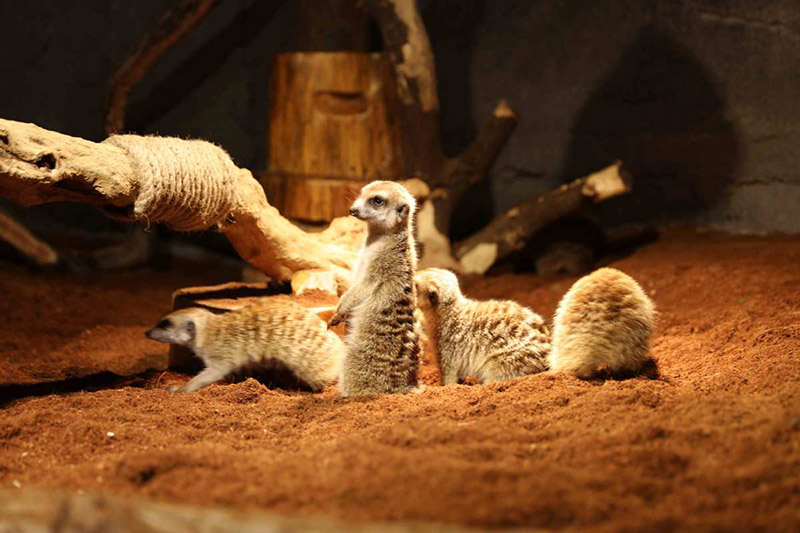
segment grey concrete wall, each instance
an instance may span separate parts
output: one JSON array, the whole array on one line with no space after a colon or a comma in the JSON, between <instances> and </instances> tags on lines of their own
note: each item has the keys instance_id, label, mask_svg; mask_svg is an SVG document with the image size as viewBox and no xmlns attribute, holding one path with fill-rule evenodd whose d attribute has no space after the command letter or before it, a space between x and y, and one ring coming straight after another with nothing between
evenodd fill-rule
<instances>
[{"instance_id":1,"label":"grey concrete wall","mask_svg":"<svg viewBox=\"0 0 800 533\"><path fill-rule=\"evenodd\" d=\"M487 182L473 191L458 214L462 233L519 200L623 158L636 175L635 193L602 206L601 215L608 224L645 220L661 223L695 223L738 230L800 232L800 104L800 3L793 0L421 0L421 7L436 53L446 150L455 154L465 147L499 98L506 98L519 111L522 121ZM164 0L93 2L5 2L0 5L0 35L4 36L4 53L0 55L0 117L33 122L74 135L101 140L104 103L110 74L172 2ZM268 65L272 54L295 46L295 4L288 2L270 18L269 0L258 3L228 0L175 53L171 53L132 97L134 101L147 94L161 94L160 107L133 110L151 114L145 132L208 138L224 146L240 165L262 169L266 162ZM189 58L195 61L177 99L168 89L182 86L169 73ZM216 39L229 43L232 51L219 59L207 46Z\"/></svg>"},{"instance_id":2,"label":"grey concrete wall","mask_svg":"<svg viewBox=\"0 0 800 533\"><path fill-rule=\"evenodd\" d=\"M495 99L506 96L520 112L523 122L493 171L493 209L504 210L521 197L599 168L619 157L628 162L637 178L634 194L603 206L603 217L610 222L645 220L697 223L739 230L800 232L800 47L800 4L794 1L734 0L667 0L657 1L616 0L581 2L495 0L482 3L480 20L471 46L469 64L470 108L477 123L489 114ZM447 120L462 110L447 109Z\"/></svg>"}]
</instances>

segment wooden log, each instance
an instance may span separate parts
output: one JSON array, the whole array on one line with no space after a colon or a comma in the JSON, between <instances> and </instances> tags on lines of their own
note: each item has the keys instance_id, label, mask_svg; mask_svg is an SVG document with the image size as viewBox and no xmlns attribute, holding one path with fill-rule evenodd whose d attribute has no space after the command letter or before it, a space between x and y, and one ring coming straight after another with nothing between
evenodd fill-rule
<instances>
[{"instance_id":1,"label":"wooden log","mask_svg":"<svg viewBox=\"0 0 800 533\"><path fill-rule=\"evenodd\" d=\"M336 280L331 271L325 270L303 270L295 273L291 279L292 294L297 297L309 294L313 294L334 299L338 299L337 286Z\"/></svg>"},{"instance_id":2,"label":"wooden log","mask_svg":"<svg viewBox=\"0 0 800 533\"><path fill-rule=\"evenodd\" d=\"M342 185L343 180L357 181L353 188L358 189L369 180L380 177L391 179L399 174L399 133L396 123L396 101L391 63L386 55L351 52L332 52L322 53L300 52L277 55L272 70L270 100L269 173L271 181L284 182L282 202L276 205L285 216L308 221L327 221L347 214L348 193Z\"/></svg>"},{"instance_id":3,"label":"wooden log","mask_svg":"<svg viewBox=\"0 0 800 533\"><path fill-rule=\"evenodd\" d=\"M414 222L415 238L418 249L418 270L432 267L445 268L460 272L462 267L452 256L449 238L441 233L436 225L436 208L434 192L430 188L427 183L417 178L399 181L415 198L417 205Z\"/></svg>"},{"instance_id":4,"label":"wooden log","mask_svg":"<svg viewBox=\"0 0 800 533\"><path fill-rule=\"evenodd\" d=\"M75 201L94 205L109 216L126 221L147 220L134 209L142 187L141 168L126 150L112 143L97 143L53 132L34 125L0 119L0 194L26 206L56 201ZM352 231L342 231L338 225L336 230L315 235L303 231L284 218L269 204L262 188L247 170L228 166L233 171L230 177L230 211L219 220L209 221L208 226L218 226L227 236L238 253L247 261L277 281L290 281L293 273L299 270L316 269L333 270L342 289L347 286L356 260L358 247ZM185 199L179 195L171 198L171 205L179 207ZM198 187L211 177L205 174L197 173ZM206 149L221 157L217 149L209 145ZM153 198L158 201L160 197L157 192Z\"/></svg>"},{"instance_id":5,"label":"wooden log","mask_svg":"<svg viewBox=\"0 0 800 533\"><path fill-rule=\"evenodd\" d=\"M6 242L36 264L40 266L50 266L56 264L59 260L59 254L45 242L39 239L26 228L6 213L0 210L0 239Z\"/></svg>"},{"instance_id":6,"label":"wooden log","mask_svg":"<svg viewBox=\"0 0 800 533\"><path fill-rule=\"evenodd\" d=\"M402 153L400 175L417 177L427 182L431 189L432 208L426 211L434 213L435 234L446 237L449 242L436 254L446 259L438 266L451 267L457 263L452 257L449 244L450 222L455 206L469 188L484 178L514 130L518 120L516 114L505 101L500 101L489 120L470 147L459 156L451 159L445 156L442 150L440 124L441 120L434 58L429 39L415 0L359 0L360 4L377 22L394 67L399 106L399 118Z\"/></svg>"},{"instance_id":7,"label":"wooden log","mask_svg":"<svg viewBox=\"0 0 800 533\"><path fill-rule=\"evenodd\" d=\"M440 133L440 113L434 57L428 36L416 4L416 0L359 0L360 4L377 22L394 68L399 106L399 118L402 149L402 165L398 174L404 176L416 176L428 182L436 174L445 161L442 149Z\"/></svg>"},{"instance_id":8,"label":"wooden log","mask_svg":"<svg viewBox=\"0 0 800 533\"><path fill-rule=\"evenodd\" d=\"M271 203L276 206L282 215L297 221L315 222L330 221L334 218L348 216L348 212L353 199L357 198L362 187L367 184L367 180L342 179L333 177L323 178L286 174L276 174L272 172L260 172L255 175L263 186Z\"/></svg>"},{"instance_id":9,"label":"wooden log","mask_svg":"<svg viewBox=\"0 0 800 533\"><path fill-rule=\"evenodd\" d=\"M535 233L545 226L586 206L629 192L632 177L623 166L621 161L617 161L609 167L522 203L495 219L483 229L460 243L456 247L456 253L465 272L483 274L498 260L522 248Z\"/></svg>"},{"instance_id":10,"label":"wooden log","mask_svg":"<svg viewBox=\"0 0 800 533\"><path fill-rule=\"evenodd\" d=\"M518 116L505 100L500 100L495 107L491 116L467 150L458 157L447 161L438 174L432 177L431 183L435 191L431 198L435 206L435 225L438 232L447 235L449 231L452 214L458 202L469 189L487 176L489 171L517 126Z\"/></svg>"}]
</instances>

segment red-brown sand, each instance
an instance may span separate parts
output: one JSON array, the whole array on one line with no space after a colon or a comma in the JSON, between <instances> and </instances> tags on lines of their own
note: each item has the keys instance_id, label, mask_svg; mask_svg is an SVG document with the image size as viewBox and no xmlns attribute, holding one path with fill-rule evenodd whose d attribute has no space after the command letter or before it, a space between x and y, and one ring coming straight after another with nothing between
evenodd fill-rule
<instances>
[{"instance_id":1,"label":"red-brown sand","mask_svg":"<svg viewBox=\"0 0 800 533\"><path fill-rule=\"evenodd\" d=\"M188 378L173 373L152 373L103 390L24 397L6 402L0 413L0 484L106 491L183 502L256 507L279 512L333 515L347 519L422 520L485 526L527 526L594 531L629 530L800 531L800 238L730 237L679 231L614 264L638 279L660 308L660 324L652 346L663 379L585 382L559 375L542 374L492 386L433 386L420 395L341 399L333 387L320 394L270 389L255 380L212 386L193 395L170 394L162 388ZM143 271L99 276L94 286L61 274L35 275L7 265L2 267L2 354L2 372L13 375L13 366L32 365L40 355L56 352L68 369L72 357L90 361L96 352L137 359L143 352L163 356L164 348L143 339L142 332L169 309L170 290L187 285L217 281L214 275L176 276ZM574 278L547 281L533 276L508 275L468 281L471 296L513 298L548 316ZM428 365L422 375L431 384L437 375Z\"/></svg>"}]
</instances>

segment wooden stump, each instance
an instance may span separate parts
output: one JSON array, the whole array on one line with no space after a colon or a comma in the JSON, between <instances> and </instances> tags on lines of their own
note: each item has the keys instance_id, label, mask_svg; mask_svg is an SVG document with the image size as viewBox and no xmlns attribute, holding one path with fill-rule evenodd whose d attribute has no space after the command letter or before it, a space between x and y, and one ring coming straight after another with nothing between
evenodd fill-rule
<instances>
[{"instance_id":1,"label":"wooden stump","mask_svg":"<svg viewBox=\"0 0 800 533\"><path fill-rule=\"evenodd\" d=\"M392 179L400 173L400 134L397 121L397 106L392 65L386 55L355 52L300 52L277 55L272 71L269 152L269 172L261 178L271 200L286 217L308 221L328 221L337 216L346 216L350 202L365 183L378 178Z\"/></svg>"}]
</instances>

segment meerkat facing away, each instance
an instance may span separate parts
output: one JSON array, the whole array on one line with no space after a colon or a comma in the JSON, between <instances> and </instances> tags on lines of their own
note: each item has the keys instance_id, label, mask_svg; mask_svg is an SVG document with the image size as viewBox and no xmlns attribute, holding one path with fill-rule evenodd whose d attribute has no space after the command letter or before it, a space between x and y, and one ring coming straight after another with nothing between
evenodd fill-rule
<instances>
[{"instance_id":1,"label":"meerkat facing away","mask_svg":"<svg viewBox=\"0 0 800 533\"><path fill-rule=\"evenodd\" d=\"M349 330L346 337L347 351L339 381L340 393L345 396L412 392L417 390L420 350L418 330L414 318L416 296L413 280L417 260L412 228L412 222L415 206L414 198L402 185L387 181L376 181L365 186L350 210L351 215L367 222L368 234L357 264L352 285L341 298L330 325L345 321Z\"/></svg>"},{"instance_id":2,"label":"meerkat facing away","mask_svg":"<svg viewBox=\"0 0 800 533\"><path fill-rule=\"evenodd\" d=\"M614 375L635 374L648 370L650 374L657 373L655 363L648 355L650 338L656 318L655 305L633 278L618 270L611 268L601 268L577 281L561 300L555 314L550 365L552 371L569 373L584 380L605 373Z\"/></svg>"},{"instance_id":3,"label":"meerkat facing away","mask_svg":"<svg viewBox=\"0 0 800 533\"><path fill-rule=\"evenodd\" d=\"M186 392L192 392L218 381L239 369L255 366L269 366L277 362L286 366L298 378L316 391L337 381L345 351L345 345L334 332L328 330L324 321L315 314L295 302L275 299L270 299L219 315L202 308L187 308L170 313L146 333L147 337L162 342L180 345L191 349L207 367L184 386L171 389Z\"/></svg>"},{"instance_id":4,"label":"meerkat facing away","mask_svg":"<svg viewBox=\"0 0 800 533\"><path fill-rule=\"evenodd\" d=\"M457 277L451 271L435 268L430 268L420 272L415 276L418 298L418 304L424 315L425 332L436 353L443 384L454 384L468 376L474 376L482 383L486 383L509 380L521 376L541 372L547 369L547 359L550 349L550 334L541 316L516 302L495 300L478 301L467 298L461 292Z\"/></svg>"}]
</instances>

